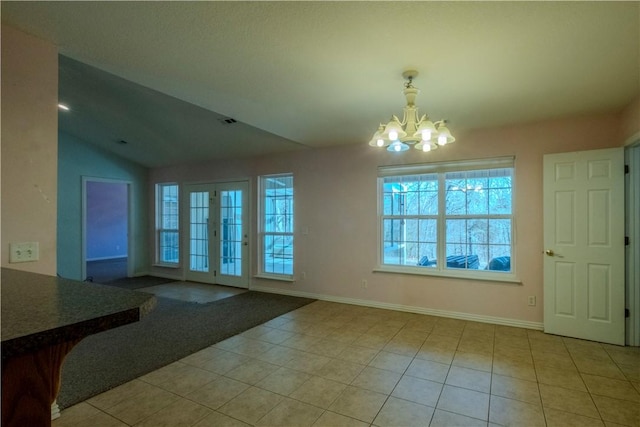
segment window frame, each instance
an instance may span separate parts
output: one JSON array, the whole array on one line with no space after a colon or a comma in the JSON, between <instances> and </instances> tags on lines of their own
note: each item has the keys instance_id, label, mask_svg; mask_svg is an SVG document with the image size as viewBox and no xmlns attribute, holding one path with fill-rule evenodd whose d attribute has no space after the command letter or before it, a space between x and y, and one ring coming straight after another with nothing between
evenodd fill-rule
<instances>
[{"instance_id":1,"label":"window frame","mask_svg":"<svg viewBox=\"0 0 640 427\"><path fill-rule=\"evenodd\" d=\"M293 173L280 173L274 174L262 175L258 177L258 225L257 229L258 233L258 273L255 277L286 281L294 281L295 279L295 218L295 182ZM291 191L291 208L293 212L291 215L291 232L267 232L266 229L267 210L266 205L266 191L267 189L265 184L268 179L283 178L283 177L290 178L292 182ZM286 236L290 238L292 243L293 248L291 254L291 274L266 271L265 258L265 240L268 235Z\"/></svg>"},{"instance_id":2,"label":"window frame","mask_svg":"<svg viewBox=\"0 0 640 427\"><path fill-rule=\"evenodd\" d=\"M156 200L155 231L155 243L156 247L155 256L155 261L154 265L166 267L172 267L176 268L180 266L181 252L182 247L181 242L180 222L181 218L180 207L180 187L178 183L174 182L167 182L165 183L157 183L155 195ZM165 213L165 209L163 201L164 190L169 187L176 187L175 215L175 228L163 228ZM163 249L161 236L165 232L176 232L177 258L176 262L164 260L162 255Z\"/></svg>"},{"instance_id":3,"label":"window frame","mask_svg":"<svg viewBox=\"0 0 640 427\"><path fill-rule=\"evenodd\" d=\"M515 251L517 230L516 217L516 179L515 175L516 167L514 157L502 157L498 158L447 162L437 162L426 164L418 164L391 166L382 166L378 168L377 191L377 264L373 271L379 272L409 274L473 280L516 283L521 283L517 276ZM503 272L492 270L460 269L447 268L443 263L435 267L428 267L394 264L384 264L384 217L384 182L385 178L395 176L405 176L431 174L437 174L438 188L438 210L436 215L422 215L426 217L436 216L437 220L437 239L436 243L437 259L446 259L446 220L452 216L446 213L446 191L442 191L444 188L445 174L452 172L464 172L478 170L496 169L507 168L512 169L511 182L511 212L509 216L511 221L511 272ZM492 218L491 214L482 214L482 218ZM460 219L464 219L470 215L463 215Z\"/></svg>"}]
</instances>

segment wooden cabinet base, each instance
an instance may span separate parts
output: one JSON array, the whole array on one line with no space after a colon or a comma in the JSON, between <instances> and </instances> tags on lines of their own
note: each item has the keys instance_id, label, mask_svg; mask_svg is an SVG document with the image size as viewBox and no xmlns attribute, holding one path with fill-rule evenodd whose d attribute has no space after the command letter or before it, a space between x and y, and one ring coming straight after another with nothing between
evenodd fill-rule
<instances>
[{"instance_id":1,"label":"wooden cabinet base","mask_svg":"<svg viewBox=\"0 0 640 427\"><path fill-rule=\"evenodd\" d=\"M72 341L59 344L44 348L34 353L25 354L2 361L2 427L50 426L52 417L52 405L55 401L60 387L60 376L62 364L66 356L78 341Z\"/></svg>"}]
</instances>

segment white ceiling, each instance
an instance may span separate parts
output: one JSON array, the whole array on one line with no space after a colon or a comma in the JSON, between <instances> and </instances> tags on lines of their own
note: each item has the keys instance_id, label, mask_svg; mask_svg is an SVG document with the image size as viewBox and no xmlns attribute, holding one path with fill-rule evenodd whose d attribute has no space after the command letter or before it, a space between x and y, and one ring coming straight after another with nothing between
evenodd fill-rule
<instances>
[{"instance_id":1,"label":"white ceiling","mask_svg":"<svg viewBox=\"0 0 640 427\"><path fill-rule=\"evenodd\" d=\"M366 144L379 123L403 112L402 71L410 67L421 71L414 83L422 91L415 103L434 119L447 118L452 132L462 144L466 130L521 123L563 116L621 109L640 94L640 2L159 2L2 2L2 21L57 45L61 54L60 99L69 103L74 111L59 120L61 129L150 167L215 158L223 158L341 144ZM240 122L223 126L218 120L226 116ZM129 144L116 144L124 138Z\"/></svg>"}]
</instances>

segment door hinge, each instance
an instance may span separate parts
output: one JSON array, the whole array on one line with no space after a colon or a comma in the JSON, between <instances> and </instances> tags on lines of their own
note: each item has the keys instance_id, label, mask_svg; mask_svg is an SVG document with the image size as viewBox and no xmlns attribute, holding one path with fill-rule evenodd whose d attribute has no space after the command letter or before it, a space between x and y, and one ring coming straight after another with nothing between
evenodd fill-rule
<instances>
[{"instance_id":1,"label":"door hinge","mask_svg":"<svg viewBox=\"0 0 640 427\"><path fill-rule=\"evenodd\" d=\"M627 174L629 173L629 165L624 165L624 173Z\"/></svg>"},{"instance_id":2,"label":"door hinge","mask_svg":"<svg viewBox=\"0 0 640 427\"><path fill-rule=\"evenodd\" d=\"M630 316L630 312L628 308L625 308L625 318L629 318Z\"/></svg>"},{"instance_id":3,"label":"door hinge","mask_svg":"<svg viewBox=\"0 0 640 427\"><path fill-rule=\"evenodd\" d=\"M217 276L217 272L215 269L214 271L213 274L214 272L214 277Z\"/></svg>"},{"instance_id":4,"label":"door hinge","mask_svg":"<svg viewBox=\"0 0 640 427\"><path fill-rule=\"evenodd\" d=\"M625 246L628 246L630 244L630 240L628 236L625 236L624 240Z\"/></svg>"}]
</instances>

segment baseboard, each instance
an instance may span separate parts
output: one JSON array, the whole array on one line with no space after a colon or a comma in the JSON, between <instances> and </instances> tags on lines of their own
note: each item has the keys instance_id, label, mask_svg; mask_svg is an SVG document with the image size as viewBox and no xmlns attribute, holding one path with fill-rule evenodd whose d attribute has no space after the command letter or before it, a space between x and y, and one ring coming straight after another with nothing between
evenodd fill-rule
<instances>
[{"instance_id":1,"label":"baseboard","mask_svg":"<svg viewBox=\"0 0 640 427\"><path fill-rule=\"evenodd\" d=\"M374 301L332 296L328 295L286 290L259 286L251 286L250 290L295 296L316 299L326 301L392 310L443 317L470 321L537 330L543 330L543 323L513 319L481 315L434 309L396 304L378 302Z\"/></svg>"}]
</instances>

